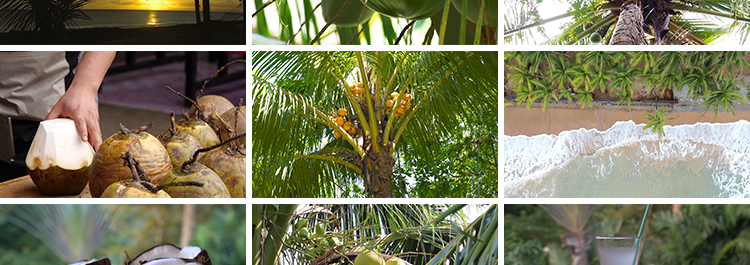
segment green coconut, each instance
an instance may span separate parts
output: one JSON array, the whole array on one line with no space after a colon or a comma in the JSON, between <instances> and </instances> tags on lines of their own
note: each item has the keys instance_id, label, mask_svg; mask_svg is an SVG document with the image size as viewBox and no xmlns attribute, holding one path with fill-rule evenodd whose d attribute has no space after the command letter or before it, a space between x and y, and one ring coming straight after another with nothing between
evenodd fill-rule
<instances>
[{"instance_id":1,"label":"green coconut","mask_svg":"<svg viewBox=\"0 0 750 265\"><path fill-rule=\"evenodd\" d=\"M326 22L331 22L344 4L348 1L350 1L350 3L333 23L334 24L340 27L355 27L368 21L375 12L366 7L358 0L321 0L321 6L323 13L323 17Z\"/></svg>"},{"instance_id":2,"label":"green coconut","mask_svg":"<svg viewBox=\"0 0 750 265\"><path fill-rule=\"evenodd\" d=\"M385 261L385 265L405 265L406 263L402 259L395 257L390 257L389 259Z\"/></svg>"},{"instance_id":3,"label":"green coconut","mask_svg":"<svg viewBox=\"0 0 750 265\"><path fill-rule=\"evenodd\" d=\"M354 265L385 265L385 262L383 258L379 253L367 250L362 252L356 257L354 261Z\"/></svg>"},{"instance_id":4,"label":"green coconut","mask_svg":"<svg viewBox=\"0 0 750 265\"><path fill-rule=\"evenodd\" d=\"M175 198L230 198L229 192L222 181L216 173L209 168L202 164L195 162L170 171L162 180L160 184L169 195ZM184 186L174 185L179 182L193 182L202 183L203 187L191 186Z\"/></svg>"},{"instance_id":5,"label":"green coconut","mask_svg":"<svg viewBox=\"0 0 750 265\"><path fill-rule=\"evenodd\" d=\"M597 32L595 32L590 35L590 41L593 43L597 44L601 43L602 39L602 36Z\"/></svg>"},{"instance_id":6,"label":"green coconut","mask_svg":"<svg viewBox=\"0 0 750 265\"><path fill-rule=\"evenodd\" d=\"M139 162L128 152L127 152L120 157L124 162L124 166L130 169L132 175L132 179L123 180L113 183L106 188L100 197L103 198L170 198L170 196L160 188L155 186L149 182L144 180L147 176L141 167ZM143 174L143 180L141 174Z\"/></svg>"},{"instance_id":7,"label":"green coconut","mask_svg":"<svg viewBox=\"0 0 750 265\"><path fill-rule=\"evenodd\" d=\"M156 193L149 191L143 184L130 180L125 181L119 181L110 185L105 189L100 198L172 198L163 190L158 190Z\"/></svg>"},{"instance_id":8,"label":"green coconut","mask_svg":"<svg viewBox=\"0 0 750 265\"><path fill-rule=\"evenodd\" d=\"M185 133L192 136L199 141L203 147L213 146L221 142L218 136L211 127L205 121L195 118L191 118L186 116L185 119L178 121L176 125L177 130Z\"/></svg>"},{"instance_id":9,"label":"green coconut","mask_svg":"<svg viewBox=\"0 0 750 265\"><path fill-rule=\"evenodd\" d=\"M172 164L174 168L181 166L185 162L191 159L194 152L202 147L201 143L191 135L177 130L175 120L174 114L172 111L170 118L171 122L171 126L168 130L157 136L159 140L168 152Z\"/></svg>"},{"instance_id":10,"label":"green coconut","mask_svg":"<svg viewBox=\"0 0 750 265\"><path fill-rule=\"evenodd\" d=\"M245 154L233 151L228 147L223 148L218 148L207 152L202 155L198 161L214 171L220 178L228 190L232 198L246 198L246 158Z\"/></svg>"},{"instance_id":11,"label":"green coconut","mask_svg":"<svg viewBox=\"0 0 750 265\"><path fill-rule=\"evenodd\" d=\"M150 178L150 182L156 186L166 174L171 171L173 167L167 151L157 138L145 131L151 127L151 125L147 125L132 131L121 125L120 132L116 133L105 140L97 150L90 168L90 172L89 187L93 197L100 197L103 191L111 184L121 180L132 179L132 174L130 168L122 166L122 162L121 155L128 152L136 159L140 162L140 166L146 174Z\"/></svg>"},{"instance_id":12,"label":"green coconut","mask_svg":"<svg viewBox=\"0 0 750 265\"><path fill-rule=\"evenodd\" d=\"M462 6L464 1L467 1L467 12L465 16L468 20L474 23L477 23L477 21L480 9L480 0L450 0L456 10L462 13ZM485 0L484 4L483 25L491 27L497 27L498 19L498 0Z\"/></svg>"},{"instance_id":13,"label":"green coconut","mask_svg":"<svg viewBox=\"0 0 750 265\"><path fill-rule=\"evenodd\" d=\"M43 195L74 195L82 192L89 180L89 170L95 152L88 142L82 142L73 120L67 119L54 119L41 122L33 140L25 161L27 166L30 177Z\"/></svg>"},{"instance_id":14,"label":"green coconut","mask_svg":"<svg viewBox=\"0 0 750 265\"><path fill-rule=\"evenodd\" d=\"M405 18L408 20L420 20L428 18L443 9L445 1L443 0L359 0L367 7L379 13L390 17L399 18Z\"/></svg>"}]
</instances>

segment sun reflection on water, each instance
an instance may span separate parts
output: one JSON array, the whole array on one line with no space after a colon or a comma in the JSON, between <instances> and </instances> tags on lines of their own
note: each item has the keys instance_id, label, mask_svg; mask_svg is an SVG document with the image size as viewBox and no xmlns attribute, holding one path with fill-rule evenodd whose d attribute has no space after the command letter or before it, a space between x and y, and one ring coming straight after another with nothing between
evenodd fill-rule
<instances>
[{"instance_id":1,"label":"sun reflection on water","mask_svg":"<svg viewBox=\"0 0 750 265\"><path fill-rule=\"evenodd\" d=\"M154 12L150 12L149 18L147 24L149 26L157 26L161 24L156 16L156 13Z\"/></svg>"}]
</instances>

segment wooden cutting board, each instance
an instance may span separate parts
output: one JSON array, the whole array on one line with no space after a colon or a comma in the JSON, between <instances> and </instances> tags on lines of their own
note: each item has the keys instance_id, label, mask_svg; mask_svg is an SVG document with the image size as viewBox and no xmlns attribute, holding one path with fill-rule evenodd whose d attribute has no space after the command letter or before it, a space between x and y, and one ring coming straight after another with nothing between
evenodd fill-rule
<instances>
[{"instance_id":1,"label":"wooden cutting board","mask_svg":"<svg viewBox=\"0 0 750 265\"><path fill-rule=\"evenodd\" d=\"M28 175L26 176L10 180L0 183L0 198L91 198L91 196L88 185L84 189L81 194L77 195L53 196L42 195L39 190L35 185Z\"/></svg>"}]
</instances>

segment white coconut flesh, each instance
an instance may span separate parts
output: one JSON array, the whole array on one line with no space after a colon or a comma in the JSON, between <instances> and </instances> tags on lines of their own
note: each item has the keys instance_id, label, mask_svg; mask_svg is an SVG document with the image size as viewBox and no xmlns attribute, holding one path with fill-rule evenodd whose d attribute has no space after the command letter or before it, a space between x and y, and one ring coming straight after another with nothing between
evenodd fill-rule
<instances>
[{"instance_id":1,"label":"white coconut flesh","mask_svg":"<svg viewBox=\"0 0 750 265\"><path fill-rule=\"evenodd\" d=\"M202 265L201 263L193 262L189 262L181 258L165 258L161 259L155 260L144 263L142 264L144 265Z\"/></svg>"},{"instance_id":2,"label":"white coconut flesh","mask_svg":"<svg viewBox=\"0 0 750 265\"><path fill-rule=\"evenodd\" d=\"M169 244L163 244L151 248L145 251L132 260L131 264L135 265L139 265L143 262L151 261L156 259L174 257L179 257L181 249L175 245Z\"/></svg>"},{"instance_id":3,"label":"white coconut flesh","mask_svg":"<svg viewBox=\"0 0 750 265\"><path fill-rule=\"evenodd\" d=\"M87 261L81 261L69 264L70 265L96 265L111 264L108 258L103 258L105 259L94 259Z\"/></svg>"},{"instance_id":4,"label":"white coconut flesh","mask_svg":"<svg viewBox=\"0 0 750 265\"><path fill-rule=\"evenodd\" d=\"M34 170L38 169L43 170L55 166L68 170L77 170L91 165L95 153L89 142L83 142L76 128L74 121L70 119L61 118L41 122L35 136L25 161L27 166L30 170Z\"/></svg>"},{"instance_id":5,"label":"white coconut flesh","mask_svg":"<svg viewBox=\"0 0 750 265\"><path fill-rule=\"evenodd\" d=\"M174 245L168 243L153 247L150 249L145 251L132 260L128 265L147 265L145 264L154 265L170 265L174 264L179 265L185 264L190 265L200 265L200 263L193 262L192 260L199 256L204 250L199 247L192 246L188 246L182 249L181 249Z\"/></svg>"}]
</instances>

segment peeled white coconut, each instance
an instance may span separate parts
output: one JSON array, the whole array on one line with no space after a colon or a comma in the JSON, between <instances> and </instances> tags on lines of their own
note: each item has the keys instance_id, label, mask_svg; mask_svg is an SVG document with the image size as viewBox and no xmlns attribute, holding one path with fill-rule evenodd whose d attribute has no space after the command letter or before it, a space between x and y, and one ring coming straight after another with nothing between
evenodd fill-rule
<instances>
[{"instance_id":1,"label":"peeled white coconut","mask_svg":"<svg viewBox=\"0 0 750 265\"><path fill-rule=\"evenodd\" d=\"M69 195L80 194L87 184L89 177L89 167L92 162L95 152L88 142L83 142L76 128L74 121L70 119L61 118L41 122L32 143L25 160L31 179L44 195Z\"/></svg>"},{"instance_id":2,"label":"peeled white coconut","mask_svg":"<svg viewBox=\"0 0 750 265\"><path fill-rule=\"evenodd\" d=\"M105 259L94 259L87 261L81 261L69 264L70 265L111 265L111 261L107 258L103 258Z\"/></svg>"},{"instance_id":3,"label":"peeled white coconut","mask_svg":"<svg viewBox=\"0 0 750 265\"><path fill-rule=\"evenodd\" d=\"M196 265L211 264L207 252L202 248L193 246L189 246L182 249L174 245L166 243L166 244L159 245L145 251L132 260L127 262L126 265Z\"/></svg>"}]
</instances>

